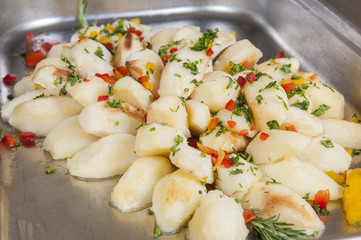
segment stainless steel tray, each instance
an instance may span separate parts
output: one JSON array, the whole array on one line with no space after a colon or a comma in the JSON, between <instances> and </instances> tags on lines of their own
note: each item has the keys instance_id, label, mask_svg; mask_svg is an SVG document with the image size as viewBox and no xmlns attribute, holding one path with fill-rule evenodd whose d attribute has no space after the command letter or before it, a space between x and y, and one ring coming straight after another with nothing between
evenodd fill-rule
<instances>
[{"instance_id":1,"label":"stainless steel tray","mask_svg":"<svg viewBox=\"0 0 361 240\"><path fill-rule=\"evenodd\" d=\"M297 57L301 62L302 70L319 72L321 79L336 88L345 96L347 103L346 115L350 116L355 112L361 113L361 80L361 36L357 31L318 1L286 0L269 1L265 0L226 0L219 2L214 0L163 1L159 0L151 1L133 0L128 2L94 0L89 2L89 20L97 19L99 23L111 22L116 18L128 18L139 17L143 23L151 25L154 32L166 27L192 24L201 26L203 31L210 27L237 32L237 39L247 38L264 52L263 60L273 57L283 49L288 56ZM130 214L122 214L108 205L110 192L118 179L99 182L80 181L68 176L65 161L52 161L50 155L41 149L42 140L37 138L37 145L34 149L21 147L13 152L7 151L0 147L0 234L2 240L27 239L31 240L56 239L153 239L154 217L148 215L146 210ZM77 10L76 1L71 0L61 1L40 0L36 1L2 0L0 4L0 77L10 72L20 76L31 70L25 68L23 58L10 56L14 53L20 53L24 51L25 36L27 32L38 33L39 29L59 40L68 40L77 27L75 16ZM340 203L336 202L331 210L335 214L326 220L326 230L320 239L361 239L361 229L347 225L340 208ZM1 83L0 104L5 103L11 91ZM6 123L0 122L3 132L16 137L18 133ZM159 239L184 239L184 231L175 235L163 236ZM43 169L50 165L57 171L51 175L46 175ZM354 159L352 167L361 167L361 159Z\"/></svg>"}]
</instances>

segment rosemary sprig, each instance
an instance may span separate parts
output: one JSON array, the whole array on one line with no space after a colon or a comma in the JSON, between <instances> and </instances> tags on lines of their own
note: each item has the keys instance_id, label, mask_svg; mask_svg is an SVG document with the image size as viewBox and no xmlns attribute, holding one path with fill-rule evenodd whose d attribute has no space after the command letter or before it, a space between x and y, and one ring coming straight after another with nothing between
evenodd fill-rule
<instances>
[{"instance_id":1,"label":"rosemary sprig","mask_svg":"<svg viewBox=\"0 0 361 240\"><path fill-rule=\"evenodd\" d=\"M88 8L88 1L86 0L78 0L78 21L80 25L80 29L87 28L89 25L87 20L86 19L87 12Z\"/></svg>"},{"instance_id":2,"label":"rosemary sprig","mask_svg":"<svg viewBox=\"0 0 361 240\"><path fill-rule=\"evenodd\" d=\"M255 210L251 210L256 214L256 217L249 223L251 227L253 235L260 239L265 240L287 240L291 239L298 240L308 240L309 236L302 230L296 230L287 226L291 226L294 224L283 222L278 222L279 216L275 215L269 218L265 219L257 215Z\"/></svg>"}]
</instances>

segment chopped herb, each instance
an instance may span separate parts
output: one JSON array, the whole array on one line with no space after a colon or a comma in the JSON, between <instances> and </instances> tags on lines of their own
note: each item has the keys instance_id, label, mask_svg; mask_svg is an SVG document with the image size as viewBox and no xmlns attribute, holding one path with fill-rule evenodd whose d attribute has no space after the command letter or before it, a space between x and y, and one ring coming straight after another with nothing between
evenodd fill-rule
<instances>
[{"instance_id":1,"label":"chopped herb","mask_svg":"<svg viewBox=\"0 0 361 240\"><path fill-rule=\"evenodd\" d=\"M124 112L126 112L123 106L122 105L123 101L119 100L117 102L114 98L112 101L113 102L108 101L106 102L106 106L108 106L114 108L122 108L120 109Z\"/></svg>"},{"instance_id":2,"label":"chopped herb","mask_svg":"<svg viewBox=\"0 0 361 240\"><path fill-rule=\"evenodd\" d=\"M148 130L150 131L155 131L156 129L157 128L153 127Z\"/></svg>"},{"instance_id":3,"label":"chopped herb","mask_svg":"<svg viewBox=\"0 0 361 240\"><path fill-rule=\"evenodd\" d=\"M10 94L10 95L7 96L8 99L11 100L15 98L14 96Z\"/></svg>"},{"instance_id":4,"label":"chopped herb","mask_svg":"<svg viewBox=\"0 0 361 240\"><path fill-rule=\"evenodd\" d=\"M203 186L206 185L207 179L209 177L206 177L203 182L202 180L201 183Z\"/></svg>"},{"instance_id":5,"label":"chopped herb","mask_svg":"<svg viewBox=\"0 0 361 240\"><path fill-rule=\"evenodd\" d=\"M144 122L140 124L136 129L137 130L143 126L145 126L149 124L150 123L146 123Z\"/></svg>"},{"instance_id":6,"label":"chopped herb","mask_svg":"<svg viewBox=\"0 0 361 240\"><path fill-rule=\"evenodd\" d=\"M290 105L293 106L305 111L307 111L310 104L311 103L307 100L303 100L301 103L297 98L297 101L294 103Z\"/></svg>"},{"instance_id":7,"label":"chopped herb","mask_svg":"<svg viewBox=\"0 0 361 240\"><path fill-rule=\"evenodd\" d=\"M184 94L185 93L189 92L189 88L185 88L184 90Z\"/></svg>"},{"instance_id":8,"label":"chopped herb","mask_svg":"<svg viewBox=\"0 0 361 240\"><path fill-rule=\"evenodd\" d=\"M174 74L175 76L180 78L182 76L180 74L176 73Z\"/></svg>"},{"instance_id":9,"label":"chopped herb","mask_svg":"<svg viewBox=\"0 0 361 240\"><path fill-rule=\"evenodd\" d=\"M72 63L65 57L61 58L61 60L67 64L68 64L67 68L73 71L74 71L75 67L76 66L72 65Z\"/></svg>"},{"instance_id":10,"label":"chopped herb","mask_svg":"<svg viewBox=\"0 0 361 240\"><path fill-rule=\"evenodd\" d=\"M278 90L280 89L278 85L277 86L277 81L272 81L274 82L271 82L264 87L264 88L259 90L259 92L261 92L267 89L273 88L277 90Z\"/></svg>"},{"instance_id":11,"label":"chopped herb","mask_svg":"<svg viewBox=\"0 0 361 240\"><path fill-rule=\"evenodd\" d=\"M234 62L230 61L229 64L229 66L233 66L232 67L228 69L228 73L233 76L240 72L244 71L246 70L241 63L239 64L235 64Z\"/></svg>"},{"instance_id":12,"label":"chopped herb","mask_svg":"<svg viewBox=\"0 0 361 240\"><path fill-rule=\"evenodd\" d=\"M303 199L308 200L309 198L310 192L309 192L305 194L306 195L302 197Z\"/></svg>"},{"instance_id":13,"label":"chopped herb","mask_svg":"<svg viewBox=\"0 0 361 240\"><path fill-rule=\"evenodd\" d=\"M43 93L33 98L34 99L45 97L45 94Z\"/></svg>"},{"instance_id":14,"label":"chopped herb","mask_svg":"<svg viewBox=\"0 0 361 240\"><path fill-rule=\"evenodd\" d=\"M60 89L59 94L59 96L65 95L63 96L67 95L66 85L65 85Z\"/></svg>"},{"instance_id":15,"label":"chopped herb","mask_svg":"<svg viewBox=\"0 0 361 240\"><path fill-rule=\"evenodd\" d=\"M148 211L148 215L154 215L154 213L149 207Z\"/></svg>"},{"instance_id":16,"label":"chopped herb","mask_svg":"<svg viewBox=\"0 0 361 240\"><path fill-rule=\"evenodd\" d=\"M149 99L151 103L152 101L153 103L154 97L153 95L149 95Z\"/></svg>"},{"instance_id":17,"label":"chopped herb","mask_svg":"<svg viewBox=\"0 0 361 240\"><path fill-rule=\"evenodd\" d=\"M273 181L266 181L266 185L271 184L269 183L274 184L280 184L282 183L278 182L273 178L270 179Z\"/></svg>"},{"instance_id":18,"label":"chopped herb","mask_svg":"<svg viewBox=\"0 0 361 240\"><path fill-rule=\"evenodd\" d=\"M200 73L196 64L197 63L191 62L188 60L188 62L184 62L183 64L183 68L188 69L190 70L192 75L198 75Z\"/></svg>"},{"instance_id":19,"label":"chopped herb","mask_svg":"<svg viewBox=\"0 0 361 240\"><path fill-rule=\"evenodd\" d=\"M108 96L113 96L113 85L108 85Z\"/></svg>"},{"instance_id":20,"label":"chopped herb","mask_svg":"<svg viewBox=\"0 0 361 240\"><path fill-rule=\"evenodd\" d=\"M280 128L279 124L277 120L271 120L266 123L270 130L271 129L280 129Z\"/></svg>"},{"instance_id":21,"label":"chopped herb","mask_svg":"<svg viewBox=\"0 0 361 240\"><path fill-rule=\"evenodd\" d=\"M244 95L242 94L236 99L235 104L235 106L233 111L232 114L234 114L237 116L245 116L247 124L251 127L252 126L251 121L253 118L252 110L248 107L246 99Z\"/></svg>"},{"instance_id":22,"label":"chopped herb","mask_svg":"<svg viewBox=\"0 0 361 240\"><path fill-rule=\"evenodd\" d=\"M327 148L334 148L334 146L331 140L321 140L320 143Z\"/></svg>"},{"instance_id":23,"label":"chopped herb","mask_svg":"<svg viewBox=\"0 0 361 240\"><path fill-rule=\"evenodd\" d=\"M183 40L180 40L176 41L171 41L169 44L161 46L158 51L158 55L162 57L166 57L168 54L168 50L173 47L180 44L182 41Z\"/></svg>"},{"instance_id":24,"label":"chopped herb","mask_svg":"<svg viewBox=\"0 0 361 240\"><path fill-rule=\"evenodd\" d=\"M157 226L155 226L154 229L154 238L157 238L161 236L162 234L162 230Z\"/></svg>"},{"instance_id":25,"label":"chopped herb","mask_svg":"<svg viewBox=\"0 0 361 240\"><path fill-rule=\"evenodd\" d=\"M119 125L119 121L116 121L115 124L117 127Z\"/></svg>"},{"instance_id":26,"label":"chopped herb","mask_svg":"<svg viewBox=\"0 0 361 240\"><path fill-rule=\"evenodd\" d=\"M45 173L49 175L50 174L54 173L56 171L50 166L49 166L45 168Z\"/></svg>"},{"instance_id":27,"label":"chopped herb","mask_svg":"<svg viewBox=\"0 0 361 240\"><path fill-rule=\"evenodd\" d=\"M184 138L182 136L178 135L174 138L174 140L176 143L178 145L184 141Z\"/></svg>"},{"instance_id":28,"label":"chopped herb","mask_svg":"<svg viewBox=\"0 0 361 240\"><path fill-rule=\"evenodd\" d=\"M361 149L359 150L357 149L353 149L352 152L352 156L360 155L361 153Z\"/></svg>"},{"instance_id":29,"label":"chopped herb","mask_svg":"<svg viewBox=\"0 0 361 240\"><path fill-rule=\"evenodd\" d=\"M291 79L294 80L298 80L304 78L302 76L298 76L292 75Z\"/></svg>"},{"instance_id":30,"label":"chopped herb","mask_svg":"<svg viewBox=\"0 0 361 240\"><path fill-rule=\"evenodd\" d=\"M263 99L262 95L257 95L256 98L258 104L261 104Z\"/></svg>"},{"instance_id":31,"label":"chopped herb","mask_svg":"<svg viewBox=\"0 0 361 240\"><path fill-rule=\"evenodd\" d=\"M238 174L243 173L243 170L238 168L237 168L234 170L229 171L229 175L237 175Z\"/></svg>"},{"instance_id":32,"label":"chopped herb","mask_svg":"<svg viewBox=\"0 0 361 240\"><path fill-rule=\"evenodd\" d=\"M291 67L291 64L286 64L288 65L285 64L281 66L280 70L287 74L293 73L292 72L290 69Z\"/></svg>"},{"instance_id":33,"label":"chopped herb","mask_svg":"<svg viewBox=\"0 0 361 240\"><path fill-rule=\"evenodd\" d=\"M325 104L320 105L314 112L312 112L313 115L318 117L324 114L325 112L326 111L331 108L331 107Z\"/></svg>"},{"instance_id":34,"label":"chopped herb","mask_svg":"<svg viewBox=\"0 0 361 240\"><path fill-rule=\"evenodd\" d=\"M229 130L225 127L224 127L222 123L224 123L220 120L218 120L217 125L219 128L219 129L216 134L215 136L218 137L222 134L228 131Z\"/></svg>"},{"instance_id":35,"label":"chopped herb","mask_svg":"<svg viewBox=\"0 0 361 240\"><path fill-rule=\"evenodd\" d=\"M232 88L233 87L235 83L234 80L230 77L224 76L227 77L229 80L229 82L226 88L227 89ZM238 84L237 85L238 87Z\"/></svg>"},{"instance_id":36,"label":"chopped herb","mask_svg":"<svg viewBox=\"0 0 361 240\"><path fill-rule=\"evenodd\" d=\"M356 123L360 123L361 121L361 120L357 118L357 114L355 112L353 116L352 115L352 120L355 120Z\"/></svg>"},{"instance_id":37,"label":"chopped herb","mask_svg":"<svg viewBox=\"0 0 361 240\"><path fill-rule=\"evenodd\" d=\"M186 98L184 97L179 97L181 96L177 97L182 101L182 105L184 105L184 103L186 100Z\"/></svg>"},{"instance_id":38,"label":"chopped herb","mask_svg":"<svg viewBox=\"0 0 361 240\"><path fill-rule=\"evenodd\" d=\"M189 82L192 83L196 85L196 87L197 87L203 83L203 82L201 79L198 83L196 79L194 79L191 81Z\"/></svg>"},{"instance_id":39,"label":"chopped herb","mask_svg":"<svg viewBox=\"0 0 361 240\"><path fill-rule=\"evenodd\" d=\"M216 37L217 39L218 28L214 29L216 30L207 29L207 32L203 34L204 35L197 40L197 41L191 49L191 50L196 51L206 51L213 42Z\"/></svg>"},{"instance_id":40,"label":"chopped herb","mask_svg":"<svg viewBox=\"0 0 361 240\"><path fill-rule=\"evenodd\" d=\"M87 20L86 19L87 12L88 8L88 1L86 0L78 0L78 14L77 16L80 27L80 29L85 28L87 28L89 25Z\"/></svg>"},{"instance_id":41,"label":"chopped herb","mask_svg":"<svg viewBox=\"0 0 361 240\"><path fill-rule=\"evenodd\" d=\"M178 135L174 138L174 140L176 144L177 145L175 145L170 148L172 155L173 156L181 149L176 147L184 141L184 138L182 136Z\"/></svg>"},{"instance_id":42,"label":"chopped herb","mask_svg":"<svg viewBox=\"0 0 361 240\"><path fill-rule=\"evenodd\" d=\"M333 92L335 92L335 90L327 85L323 83L322 82L323 86L324 86L328 88Z\"/></svg>"},{"instance_id":43,"label":"chopped herb","mask_svg":"<svg viewBox=\"0 0 361 240\"><path fill-rule=\"evenodd\" d=\"M312 203L311 207L312 206L316 213L322 216L329 216L334 215L330 212L326 210L328 209L320 208L320 205L316 204L318 205L313 205Z\"/></svg>"},{"instance_id":44,"label":"chopped herb","mask_svg":"<svg viewBox=\"0 0 361 240\"><path fill-rule=\"evenodd\" d=\"M284 100L283 98L278 95L277 94L278 99L282 101L284 106L287 111L288 109L288 108L287 104Z\"/></svg>"},{"instance_id":45,"label":"chopped herb","mask_svg":"<svg viewBox=\"0 0 361 240\"><path fill-rule=\"evenodd\" d=\"M61 75L60 77L54 80L53 84L56 86L61 85L63 81L63 77Z\"/></svg>"},{"instance_id":46,"label":"chopped herb","mask_svg":"<svg viewBox=\"0 0 361 240\"><path fill-rule=\"evenodd\" d=\"M200 152L200 156L203 158L206 158L206 154L202 152L201 154Z\"/></svg>"},{"instance_id":47,"label":"chopped herb","mask_svg":"<svg viewBox=\"0 0 361 240\"><path fill-rule=\"evenodd\" d=\"M68 76L67 81L68 82L70 82L70 85L73 86L74 86L76 82L81 82L80 77L79 75L76 75L74 71Z\"/></svg>"},{"instance_id":48,"label":"chopped herb","mask_svg":"<svg viewBox=\"0 0 361 240\"><path fill-rule=\"evenodd\" d=\"M202 190L199 190L198 192L201 196L202 194Z\"/></svg>"},{"instance_id":49,"label":"chopped herb","mask_svg":"<svg viewBox=\"0 0 361 240\"><path fill-rule=\"evenodd\" d=\"M165 122L162 122L161 125L166 126L169 124Z\"/></svg>"},{"instance_id":50,"label":"chopped herb","mask_svg":"<svg viewBox=\"0 0 361 240\"><path fill-rule=\"evenodd\" d=\"M86 49L88 48L84 48L84 50L87 54L88 53L90 52Z\"/></svg>"},{"instance_id":51,"label":"chopped herb","mask_svg":"<svg viewBox=\"0 0 361 240\"><path fill-rule=\"evenodd\" d=\"M240 188L243 188L243 186L240 182L239 184Z\"/></svg>"},{"instance_id":52,"label":"chopped herb","mask_svg":"<svg viewBox=\"0 0 361 240\"><path fill-rule=\"evenodd\" d=\"M104 54L101 47L99 46L98 46L96 51L94 53L95 55L104 60L104 57L103 59Z\"/></svg>"},{"instance_id":53,"label":"chopped herb","mask_svg":"<svg viewBox=\"0 0 361 240\"><path fill-rule=\"evenodd\" d=\"M176 109L175 110L171 108L169 109L173 112L177 112L178 111L180 106L178 105Z\"/></svg>"}]
</instances>

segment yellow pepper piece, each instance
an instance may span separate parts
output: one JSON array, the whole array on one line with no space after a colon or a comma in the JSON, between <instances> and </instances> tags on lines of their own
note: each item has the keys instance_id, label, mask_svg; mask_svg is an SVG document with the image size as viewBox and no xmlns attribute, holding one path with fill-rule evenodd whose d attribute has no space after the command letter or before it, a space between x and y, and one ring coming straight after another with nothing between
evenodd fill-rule
<instances>
[{"instance_id":1,"label":"yellow pepper piece","mask_svg":"<svg viewBox=\"0 0 361 240\"><path fill-rule=\"evenodd\" d=\"M284 85L291 82L291 80L283 80L279 83L282 85Z\"/></svg>"},{"instance_id":2,"label":"yellow pepper piece","mask_svg":"<svg viewBox=\"0 0 361 240\"><path fill-rule=\"evenodd\" d=\"M109 43L111 41L110 38L100 38L99 41L100 43L105 44Z\"/></svg>"},{"instance_id":3,"label":"yellow pepper piece","mask_svg":"<svg viewBox=\"0 0 361 240\"><path fill-rule=\"evenodd\" d=\"M151 73L153 74L155 70L155 65L153 63L149 62L147 62L146 65L146 70Z\"/></svg>"},{"instance_id":4,"label":"yellow pepper piece","mask_svg":"<svg viewBox=\"0 0 361 240\"><path fill-rule=\"evenodd\" d=\"M114 74L117 80L124 77L119 71L116 70L115 69Z\"/></svg>"},{"instance_id":5,"label":"yellow pepper piece","mask_svg":"<svg viewBox=\"0 0 361 240\"><path fill-rule=\"evenodd\" d=\"M38 90L42 88L39 84L34 83L35 89Z\"/></svg>"},{"instance_id":6,"label":"yellow pepper piece","mask_svg":"<svg viewBox=\"0 0 361 240\"><path fill-rule=\"evenodd\" d=\"M105 28L106 29L109 31L115 32L113 31L115 30L113 26L108 23Z\"/></svg>"},{"instance_id":7,"label":"yellow pepper piece","mask_svg":"<svg viewBox=\"0 0 361 240\"><path fill-rule=\"evenodd\" d=\"M341 176L335 172L333 171L329 171L324 173L326 174L337 183L340 185L344 182L344 180L343 176Z\"/></svg>"},{"instance_id":8,"label":"yellow pepper piece","mask_svg":"<svg viewBox=\"0 0 361 240\"><path fill-rule=\"evenodd\" d=\"M347 222L352 225L357 225L361 224L361 169L357 168L349 171L348 172L346 180L346 186L344 190L343 197L343 209L345 213Z\"/></svg>"},{"instance_id":9,"label":"yellow pepper piece","mask_svg":"<svg viewBox=\"0 0 361 240\"><path fill-rule=\"evenodd\" d=\"M89 35L89 37L97 37L98 36L98 32L96 31L91 31Z\"/></svg>"},{"instance_id":10,"label":"yellow pepper piece","mask_svg":"<svg viewBox=\"0 0 361 240\"><path fill-rule=\"evenodd\" d=\"M152 84L149 82L144 82L143 81L142 86L151 91L153 90Z\"/></svg>"},{"instance_id":11,"label":"yellow pepper piece","mask_svg":"<svg viewBox=\"0 0 361 240\"><path fill-rule=\"evenodd\" d=\"M295 85L300 85L304 83L304 81L305 83L304 78L302 78L298 79L292 80L293 83L295 83Z\"/></svg>"},{"instance_id":12,"label":"yellow pepper piece","mask_svg":"<svg viewBox=\"0 0 361 240\"><path fill-rule=\"evenodd\" d=\"M232 31L231 34L234 35L235 39L236 37L236 32L234 31Z\"/></svg>"},{"instance_id":13,"label":"yellow pepper piece","mask_svg":"<svg viewBox=\"0 0 361 240\"><path fill-rule=\"evenodd\" d=\"M352 156L353 156L353 149L351 148L345 148L346 151Z\"/></svg>"},{"instance_id":14,"label":"yellow pepper piece","mask_svg":"<svg viewBox=\"0 0 361 240\"><path fill-rule=\"evenodd\" d=\"M355 123L359 123L358 118L357 120L356 116L353 116L351 120L350 121Z\"/></svg>"},{"instance_id":15,"label":"yellow pepper piece","mask_svg":"<svg viewBox=\"0 0 361 240\"><path fill-rule=\"evenodd\" d=\"M32 72L29 72L25 73L25 76L29 76L33 73Z\"/></svg>"},{"instance_id":16,"label":"yellow pepper piece","mask_svg":"<svg viewBox=\"0 0 361 240\"><path fill-rule=\"evenodd\" d=\"M233 65L227 65L224 69L223 71L227 73L228 73L229 70L232 69Z\"/></svg>"},{"instance_id":17,"label":"yellow pepper piece","mask_svg":"<svg viewBox=\"0 0 361 240\"><path fill-rule=\"evenodd\" d=\"M118 42L120 42L122 39L123 35L120 33L117 34L118 38Z\"/></svg>"},{"instance_id":18,"label":"yellow pepper piece","mask_svg":"<svg viewBox=\"0 0 361 240\"><path fill-rule=\"evenodd\" d=\"M138 18L134 18L130 20L132 21L131 22L138 24L140 24L140 19Z\"/></svg>"}]
</instances>

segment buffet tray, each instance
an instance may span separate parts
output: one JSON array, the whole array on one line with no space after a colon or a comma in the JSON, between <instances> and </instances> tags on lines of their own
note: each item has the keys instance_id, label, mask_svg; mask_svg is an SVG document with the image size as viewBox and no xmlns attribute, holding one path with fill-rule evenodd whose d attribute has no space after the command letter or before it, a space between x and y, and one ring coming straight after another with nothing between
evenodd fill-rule
<instances>
[{"instance_id":1,"label":"buffet tray","mask_svg":"<svg viewBox=\"0 0 361 240\"><path fill-rule=\"evenodd\" d=\"M322 81L337 89L346 97L346 116L361 112L361 35L333 12L317 1L283 0L240 0L224 0L220 2L212 0L164 1L159 0L151 1L133 0L129 2L93 0L89 2L89 21L96 19L99 25L111 22L118 18L140 18L142 23L150 25L154 33L167 27L190 25L200 26L202 30L218 28L227 31L236 31L238 40L247 38L264 53L260 62L275 56L280 51L284 51L286 55L298 58L304 71L313 71L318 73ZM65 239L69 240L110 239L153 239L154 217L147 214L147 209L129 214L122 214L108 204L111 191L119 179L100 181L80 181L68 175L65 161L53 161L49 153L42 150L42 139L36 139L36 146L31 148L20 147L15 151L9 151L0 145L0 235L2 240L26 240ZM60 41L68 41L78 27L75 16L77 11L77 1L70 0L60 1L35 1L5 0L0 3L0 77L12 72L20 77L32 70L26 68L22 57L12 56L24 52L26 33L30 32L36 35L46 34ZM361 235L361 228L349 226L345 221L339 202L333 202L329 209L334 215L324 219L327 228L320 239L359 239ZM5 103L12 90L1 82L0 103ZM0 122L4 134L16 137L19 133L6 123ZM160 239L185 239L185 229L178 234L161 236ZM45 175L44 168L51 166L56 170L52 175ZM360 159L354 158L352 167L361 167Z\"/></svg>"}]
</instances>

